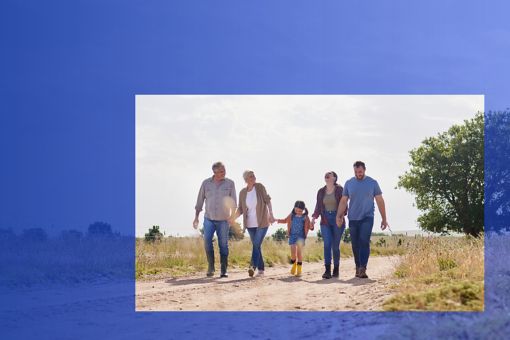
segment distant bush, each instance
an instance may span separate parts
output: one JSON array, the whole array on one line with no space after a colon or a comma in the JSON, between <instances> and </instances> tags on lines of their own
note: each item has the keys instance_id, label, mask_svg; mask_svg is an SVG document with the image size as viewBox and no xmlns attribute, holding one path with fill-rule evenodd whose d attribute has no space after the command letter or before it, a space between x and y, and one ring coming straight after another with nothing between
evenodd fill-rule
<instances>
[{"instance_id":1,"label":"distant bush","mask_svg":"<svg viewBox=\"0 0 510 340\"><path fill-rule=\"evenodd\" d=\"M81 231L73 230L65 230L61 232L60 237L63 240L67 242L77 241L82 239L83 238L83 234Z\"/></svg>"},{"instance_id":2,"label":"distant bush","mask_svg":"<svg viewBox=\"0 0 510 340\"><path fill-rule=\"evenodd\" d=\"M89 225L88 230L88 235L92 237L112 237L113 235L112 229L111 225L105 222L99 222L99 221L93 223Z\"/></svg>"},{"instance_id":3,"label":"distant bush","mask_svg":"<svg viewBox=\"0 0 510 340\"><path fill-rule=\"evenodd\" d=\"M273 240L276 241L280 242L286 240L287 238L287 233L286 229L282 228L278 228L272 236Z\"/></svg>"},{"instance_id":4,"label":"distant bush","mask_svg":"<svg viewBox=\"0 0 510 340\"><path fill-rule=\"evenodd\" d=\"M320 228L317 232L317 242L323 242L323 239L322 234Z\"/></svg>"},{"instance_id":5,"label":"distant bush","mask_svg":"<svg viewBox=\"0 0 510 340\"><path fill-rule=\"evenodd\" d=\"M382 238L380 238L375 244L375 245L380 247L384 247L388 246L386 244L386 239Z\"/></svg>"},{"instance_id":6,"label":"distant bush","mask_svg":"<svg viewBox=\"0 0 510 340\"><path fill-rule=\"evenodd\" d=\"M28 228L30 229L25 229L22 234L22 239L28 241L41 241L39 242L46 241L48 238L47 233L41 228Z\"/></svg>"},{"instance_id":7,"label":"distant bush","mask_svg":"<svg viewBox=\"0 0 510 340\"><path fill-rule=\"evenodd\" d=\"M156 225L151 228L150 228L148 233L145 234L145 241L148 242L158 242L162 240L163 236L159 229L160 227Z\"/></svg>"},{"instance_id":8,"label":"distant bush","mask_svg":"<svg viewBox=\"0 0 510 340\"><path fill-rule=\"evenodd\" d=\"M348 227L347 230L346 228L344 232L343 239L344 243L350 243L351 241L350 230Z\"/></svg>"},{"instance_id":9,"label":"distant bush","mask_svg":"<svg viewBox=\"0 0 510 340\"><path fill-rule=\"evenodd\" d=\"M244 238L244 232L241 226L238 222L234 222L231 226L230 224L229 233L229 239L232 240L236 241L241 240Z\"/></svg>"},{"instance_id":10,"label":"distant bush","mask_svg":"<svg viewBox=\"0 0 510 340\"><path fill-rule=\"evenodd\" d=\"M15 239L16 237L16 236L12 230L13 229L6 229L0 228L0 241L11 241Z\"/></svg>"}]
</instances>

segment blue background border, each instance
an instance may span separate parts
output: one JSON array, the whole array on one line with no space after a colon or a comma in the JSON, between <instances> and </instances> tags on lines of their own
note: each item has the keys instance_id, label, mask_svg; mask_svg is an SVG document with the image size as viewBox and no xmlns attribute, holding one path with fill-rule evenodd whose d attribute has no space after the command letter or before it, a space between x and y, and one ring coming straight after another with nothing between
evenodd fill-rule
<instances>
[{"instance_id":1,"label":"blue background border","mask_svg":"<svg viewBox=\"0 0 510 340\"><path fill-rule=\"evenodd\" d=\"M507 107L510 52L508 14L510 6L504 2L425 1L366 1L360 4L351 2L263 1L250 3L235 1L5 1L0 4L0 89L1 96L0 139L2 165L0 169L0 228L11 228L16 232L32 227L42 227L52 236L65 229L85 229L89 223L98 220L108 221L121 235L134 235L134 99L137 94L486 94L486 110L501 110ZM69 282L48 283L47 290L25 290L21 281L2 288L1 333L15 338L89 338L96 336L111 338L196 338L200 336L243 338L303 337L308 336L342 337L350 335L424 336L438 334L467 338L482 334L503 335L508 328L508 319L495 312L509 304L504 281L491 280L501 273L494 267L486 267L486 313L480 313L172 313L134 313L134 248L132 244L116 252L129 260L122 273L103 277L108 282L119 282L114 294L103 292L111 304L88 306L85 296L99 294L94 285L77 289ZM486 242L486 263L494 261L491 242ZM63 296L61 305L45 304L61 292ZM61 307L79 297L81 307ZM35 268L23 268L24 275L31 276ZM498 324L493 328L483 328L491 319ZM4 259L16 250L2 249ZM492 155L486 153L486 162L490 163ZM86 267L78 274L87 277ZM491 212L485 212L489 225ZM62 257L77 256L63 252ZM34 248L20 250L35 253Z\"/></svg>"}]
</instances>

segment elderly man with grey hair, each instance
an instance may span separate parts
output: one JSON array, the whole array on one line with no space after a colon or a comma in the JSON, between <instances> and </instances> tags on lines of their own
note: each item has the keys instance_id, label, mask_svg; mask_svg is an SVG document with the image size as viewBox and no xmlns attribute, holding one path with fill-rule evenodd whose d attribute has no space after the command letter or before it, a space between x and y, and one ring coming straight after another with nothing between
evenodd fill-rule
<instances>
[{"instance_id":1,"label":"elderly man with grey hair","mask_svg":"<svg viewBox=\"0 0 510 340\"><path fill-rule=\"evenodd\" d=\"M214 275L215 267L214 247L212 242L215 231L217 236L220 255L221 272L220 277L228 277L227 271L229 250L228 249L228 242L230 225L233 221L236 210L236 194L235 185L233 181L225 177L226 173L225 166L220 162L215 162L212 167L214 175L212 177L205 179L202 183L199 191L195 208L196 212L193 227L196 229L199 223L199 215L205 200L204 233L204 243L208 264L207 276L210 277Z\"/></svg>"}]
</instances>

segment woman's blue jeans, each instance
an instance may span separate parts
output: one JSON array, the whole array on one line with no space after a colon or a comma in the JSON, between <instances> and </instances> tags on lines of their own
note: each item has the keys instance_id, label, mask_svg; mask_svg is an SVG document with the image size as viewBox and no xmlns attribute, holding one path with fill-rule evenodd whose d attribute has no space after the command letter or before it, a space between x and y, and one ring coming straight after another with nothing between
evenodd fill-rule
<instances>
[{"instance_id":1,"label":"woman's blue jeans","mask_svg":"<svg viewBox=\"0 0 510 340\"><path fill-rule=\"evenodd\" d=\"M339 266L340 258L340 243L342 235L345 229L345 225L338 227L336 223L336 211L326 211L325 215L329 223L329 225L320 224L321 233L324 243L324 261L325 265L331 265L332 254L333 256L333 262L334 266Z\"/></svg>"},{"instance_id":2,"label":"woman's blue jeans","mask_svg":"<svg viewBox=\"0 0 510 340\"><path fill-rule=\"evenodd\" d=\"M268 228L267 227L263 228L259 227L257 228L247 228L253 246L252 249L251 266L256 268L261 271L265 270L264 269L264 263L261 249L261 245L267 232Z\"/></svg>"}]
</instances>

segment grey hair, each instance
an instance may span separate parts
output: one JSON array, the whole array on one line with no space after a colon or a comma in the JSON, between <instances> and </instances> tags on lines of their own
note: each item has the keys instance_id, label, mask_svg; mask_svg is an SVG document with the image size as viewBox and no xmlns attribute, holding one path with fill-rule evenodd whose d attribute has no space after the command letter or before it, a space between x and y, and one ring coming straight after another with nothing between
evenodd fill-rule
<instances>
[{"instance_id":1,"label":"grey hair","mask_svg":"<svg viewBox=\"0 0 510 340\"><path fill-rule=\"evenodd\" d=\"M215 162L212 166L212 169L213 171L217 169L224 168L225 168L224 164L222 162L218 161L219 162Z\"/></svg>"},{"instance_id":2,"label":"grey hair","mask_svg":"<svg viewBox=\"0 0 510 340\"><path fill-rule=\"evenodd\" d=\"M254 172L251 170L247 170L243 172L243 179L246 181L248 177L248 176L253 175L254 175Z\"/></svg>"}]
</instances>

